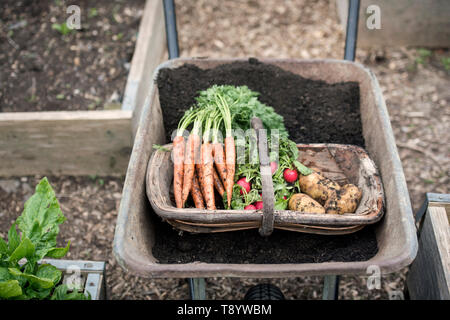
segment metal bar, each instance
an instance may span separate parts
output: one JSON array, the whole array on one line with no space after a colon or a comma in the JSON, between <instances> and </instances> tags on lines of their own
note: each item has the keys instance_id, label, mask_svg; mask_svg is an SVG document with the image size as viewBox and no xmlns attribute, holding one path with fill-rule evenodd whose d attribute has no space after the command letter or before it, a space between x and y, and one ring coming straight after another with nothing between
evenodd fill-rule
<instances>
[{"instance_id":1,"label":"metal bar","mask_svg":"<svg viewBox=\"0 0 450 320\"><path fill-rule=\"evenodd\" d=\"M441 204L445 207L445 204L450 204L450 194L428 193L425 194L425 199L422 205L419 209L414 215L416 226L418 230L419 233L420 231L421 223L430 203L437 204Z\"/></svg>"},{"instance_id":2,"label":"metal bar","mask_svg":"<svg viewBox=\"0 0 450 320\"><path fill-rule=\"evenodd\" d=\"M344 58L345 60L354 61L355 59L356 48L358 27L360 0L349 0L349 6L347 18L346 36Z\"/></svg>"},{"instance_id":3,"label":"metal bar","mask_svg":"<svg viewBox=\"0 0 450 320\"><path fill-rule=\"evenodd\" d=\"M206 290L205 279L203 278L189 278L190 295L192 300L206 300Z\"/></svg>"},{"instance_id":4,"label":"metal bar","mask_svg":"<svg viewBox=\"0 0 450 320\"><path fill-rule=\"evenodd\" d=\"M91 297L92 300L98 300L102 299L101 294L101 292L103 288L103 276L102 274L94 273L89 273L86 280L85 289L84 293L86 294L89 293Z\"/></svg>"},{"instance_id":5,"label":"metal bar","mask_svg":"<svg viewBox=\"0 0 450 320\"><path fill-rule=\"evenodd\" d=\"M177 34L176 19L174 0L163 0L164 9L165 23L167 43L169 59L171 59L179 57L178 36Z\"/></svg>"},{"instance_id":6,"label":"metal bar","mask_svg":"<svg viewBox=\"0 0 450 320\"><path fill-rule=\"evenodd\" d=\"M338 300L339 282L339 276L335 275L329 275L324 277L324 284L323 289L322 300Z\"/></svg>"},{"instance_id":7,"label":"metal bar","mask_svg":"<svg viewBox=\"0 0 450 320\"><path fill-rule=\"evenodd\" d=\"M44 258L38 263L45 264L50 264L54 266L59 269L78 268L81 272L98 273L105 273L106 263L103 261L95 261L73 260L51 259Z\"/></svg>"}]
</instances>

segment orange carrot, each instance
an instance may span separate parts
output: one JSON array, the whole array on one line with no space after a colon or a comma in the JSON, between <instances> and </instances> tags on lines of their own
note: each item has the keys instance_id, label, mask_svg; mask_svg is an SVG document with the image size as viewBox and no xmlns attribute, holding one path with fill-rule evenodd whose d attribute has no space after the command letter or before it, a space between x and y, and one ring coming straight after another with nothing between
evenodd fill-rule
<instances>
[{"instance_id":1,"label":"orange carrot","mask_svg":"<svg viewBox=\"0 0 450 320\"><path fill-rule=\"evenodd\" d=\"M228 185L226 181L227 175L225 160L225 156L222 144L217 142L218 143L213 143L213 152L214 162L218 173L224 186Z\"/></svg>"},{"instance_id":2,"label":"orange carrot","mask_svg":"<svg viewBox=\"0 0 450 320\"><path fill-rule=\"evenodd\" d=\"M233 136L232 123L232 119L230 109L228 103L221 94L216 94L215 98L216 104L219 108L222 116L222 119L226 133L226 136L224 142L225 147L226 167L226 183L225 187L227 196L227 202L229 208L231 205L232 192L234 183L235 167L236 155L235 144Z\"/></svg>"},{"instance_id":3,"label":"orange carrot","mask_svg":"<svg viewBox=\"0 0 450 320\"><path fill-rule=\"evenodd\" d=\"M201 149L203 177L204 182L203 187L204 194L207 210L216 210L215 204L214 189L214 179L213 172L214 168L211 148L211 144L209 142L202 144Z\"/></svg>"},{"instance_id":4,"label":"orange carrot","mask_svg":"<svg viewBox=\"0 0 450 320\"><path fill-rule=\"evenodd\" d=\"M226 165L226 171L227 173L226 186L225 186L227 194L227 199L228 207L232 206L231 205L231 198L233 186L234 185L235 165L236 157L235 144L233 136L227 136L225 139L225 143Z\"/></svg>"},{"instance_id":5,"label":"orange carrot","mask_svg":"<svg viewBox=\"0 0 450 320\"><path fill-rule=\"evenodd\" d=\"M214 188L215 187L219 194L223 197L223 195L225 191L224 187L220 178L216 170L213 167Z\"/></svg>"},{"instance_id":6,"label":"orange carrot","mask_svg":"<svg viewBox=\"0 0 450 320\"><path fill-rule=\"evenodd\" d=\"M174 182L173 180L174 188L174 192L175 200L177 208L183 208L184 204L183 197L183 190L184 168L185 146L185 140L183 136L184 131L194 119L196 115L195 109L191 108L184 114L180 121L176 132L176 136L173 141L173 150L172 159L174 163Z\"/></svg>"},{"instance_id":7,"label":"orange carrot","mask_svg":"<svg viewBox=\"0 0 450 320\"><path fill-rule=\"evenodd\" d=\"M196 174L194 174L192 182L191 190L190 190L192 197L194 201L195 207L199 209L204 209L205 207L204 201L201 189Z\"/></svg>"},{"instance_id":8,"label":"orange carrot","mask_svg":"<svg viewBox=\"0 0 450 320\"><path fill-rule=\"evenodd\" d=\"M195 166L196 170L195 170L197 175L196 176L198 180L199 185L203 196L203 198L205 198L204 189L204 184L203 173L202 164L200 163L196 163Z\"/></svg>"},{"instance_id":9,"label":"orange carrot","mask_svg":"<svg viewBox=\"0 0 450 320\"><path fill-rule=\"evenodd\" d=\"M174 172L173 183L175 200L177 208L183 208L182 193L182 188L184 172L183 163L184 157L185 145L184 137L181 135L175 137L173 143L173 152Z\"/></svg>"},{"instance_id":10,"label":"orange carrot","mask_svg":"<svg viewBox=\"0 0 450 320\"><path fill-rule=\"evenodd\" d=\"M184 174L183 181L182 198L183 206L188 197L191 188L195 170L195 153L196 146L198 146L200 142L200 137L194 132L189 135L188 141L186 145L186 149L184 165Z\"/></svg>"}]
</instances>

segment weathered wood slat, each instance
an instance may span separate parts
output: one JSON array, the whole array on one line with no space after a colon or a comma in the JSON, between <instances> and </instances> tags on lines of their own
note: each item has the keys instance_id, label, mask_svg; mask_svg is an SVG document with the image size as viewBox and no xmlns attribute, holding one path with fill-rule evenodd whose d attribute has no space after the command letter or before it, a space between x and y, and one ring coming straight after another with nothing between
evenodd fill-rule
<instances>
[{"instance_id":1,"label":"weathered wood slat","mask_svg":"<svg viewBox=\"0 0 450 320\"><path fill-rule=\"evenodd\" d=\"M125 174L132 147L131 120L132 111L111 110L109 111L71 111L49 112L0 113L0 176L16 176L42 174L55 175L61 174L70 175L103 175L120 176Z\"/></svg>"},{"instance_id":2,"label":"weathered wood slat","mask_svg":"<svg viewBox=\"0 0 450 320\"><path fill-rule=\"evenodd\" d=\"M167 54L162 1L158 0L147 0L140 25L135 49L132 60L130 71L128 77L122 106L122 110L133 110L133 115L132 126L133 134L136 132L138 125L142 107L149 91L154 69L163 61Z\"/></svg>"},{"instance_id":3,"label":"weathered wood slat","mask_svg":"<svg viewBox=\"0 0 450 320\"><path fill-rule=\"evenodd\" d=\"M429 206L425 216L419 239L419 250L417 256L410 269L407 280L407 286L411 299L418 300L450 300L450 228L445 207L441 207Z\"/></svg>"}]
</instances>

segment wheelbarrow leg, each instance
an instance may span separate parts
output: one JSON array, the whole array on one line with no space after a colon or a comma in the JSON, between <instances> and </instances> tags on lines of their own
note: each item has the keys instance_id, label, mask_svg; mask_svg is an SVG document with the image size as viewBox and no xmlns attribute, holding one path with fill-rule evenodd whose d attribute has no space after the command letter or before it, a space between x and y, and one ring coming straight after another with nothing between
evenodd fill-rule
<instances>
[{"instance_id":1,"label":"wheelbarrow leg","mask_svg":"<svg viewBox=\"0 0 450 320\"><path fill-rule=\"evenodd\" d=\"M206 300L206 292L205 279L203 278L189 278L188 280L190 291L190 295L192 300Z\"/></svg>"},{"instance_id":2,"label":"wheelbarrow leg","mask_svg":"<svg viewBox=\"0 0 450 320\"><path fill-rule=\"evenodd\" d=\"M325 300L338 300L339 282L339 276L335 275L328 275L324 277L324 281L322 299Z\"/></svg>"}]
</instances>

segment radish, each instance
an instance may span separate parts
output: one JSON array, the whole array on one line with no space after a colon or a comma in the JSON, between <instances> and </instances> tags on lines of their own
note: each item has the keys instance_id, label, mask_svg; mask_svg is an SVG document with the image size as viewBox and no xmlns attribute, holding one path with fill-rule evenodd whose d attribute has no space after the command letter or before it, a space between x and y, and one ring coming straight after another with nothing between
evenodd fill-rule
<instances>
[{"instance_id":1,"label":"radish","mask_svg":"<svg viewBox=\"0 0 450 320\"><path fill-rule=\"evenodd\" d=\"M256 210L260 210L263 209L263 201L257 201L256 203L255 201L255 206Z\"/></svg>"},{"instance_id":2,"label":"radish","mask_svg":"<svg viewBox=\"0 0 450 320\"><path fill-rule=\"evenodd\" d=\"M250 204L251 205L247 205L244 209L245 210L256 210L256 207L254 205Z\"/></svg>"},{"instance_id":3,"label":"radish","mask_svg":"<svg viewBox=\"0 0 450 320\"><path fill-rule=\"evenodd\" d=\"M288 168L284 170L283 175L286 182L291 183L295 182L297 180L298 176L298 174L296 170L293 170Z\"/></svg>"},{"instance_id":4,"label":"radish","mask_svg":"<svg viewBox=\"0 0 450 320\"><path fill-rule=\"evenodd\" d=\"M249 193L251 189L251 184L247 181L245 177L241 178L235 183L239 185L244 189L245 189L246 193ZM243 195L243 191L241 188L240 193L242 195Z\"/></svg>"},{"instance_id":5,"label":"radish","mask_svg":"<svg viewBox=\"0 0 450 320\"><path fill-rule=\"evenodd\" d=\"M271 171L272 175L275 173L278 167L278 164L277 163L273 161L274 162L270 162Z\"/></svg>"}]
</instances>

